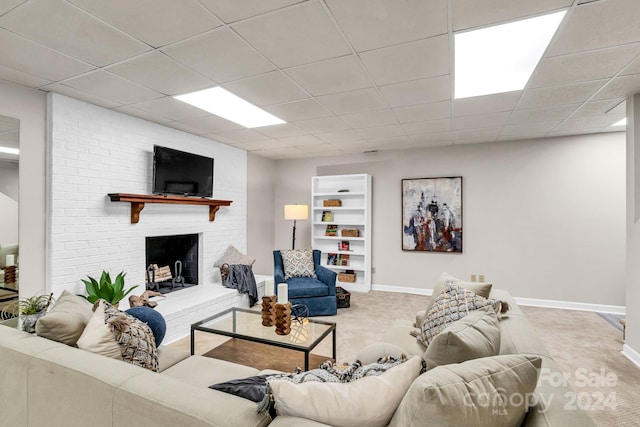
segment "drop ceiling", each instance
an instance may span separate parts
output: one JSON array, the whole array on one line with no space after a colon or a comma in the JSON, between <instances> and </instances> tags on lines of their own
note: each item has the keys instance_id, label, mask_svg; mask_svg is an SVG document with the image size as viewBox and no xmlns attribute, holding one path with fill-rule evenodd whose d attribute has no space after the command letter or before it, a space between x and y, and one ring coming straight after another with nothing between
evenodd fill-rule
<instances>
[{"instance_id":1,"label":"drop ceiling","mask_svg":"<svg viewBox=\"0 0 640 427\"><path fill-rule=\"evenodd\" d=\"M505 141L615 131L609 126L624 117L624 99L640 90L640 2L636 0L379 0L66 0L0 0L0 78L28 87L62 94L231 145L268 158L283 159L497 141ZM562 10L569 10L556 35L524 90L457 100L453 100L453 33ZM219 85L289 123L250 130L177 101L172 96Z\"/></svg>"}]
</instances>

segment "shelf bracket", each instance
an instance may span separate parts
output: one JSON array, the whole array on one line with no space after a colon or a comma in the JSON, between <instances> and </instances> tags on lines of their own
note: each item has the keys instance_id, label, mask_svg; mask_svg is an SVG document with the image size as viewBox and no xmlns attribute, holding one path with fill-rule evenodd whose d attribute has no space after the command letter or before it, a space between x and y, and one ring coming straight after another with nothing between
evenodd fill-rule
<instances>
[{"instance_id":1,"label":"shelf bracket","mask_svg":"<svg viewBox=\"0 0 640 427\"><path fill-rule=\"evenodd\" d=\"M209 221L211 222L215 220L215 216L220 207L219 205L210 205L209 208Z\"/></svg>"},{"instance_id":2,"label":"shelf bracket","mask_svg":"<svg viewBox=\"0 0 640 427\"><path fill-rule=\"evenodd\" d=\"M139 223L140 213L144 208L146 203L139 202L131 202L131 223L134 224Z\"/></svg>"}]
</instances>

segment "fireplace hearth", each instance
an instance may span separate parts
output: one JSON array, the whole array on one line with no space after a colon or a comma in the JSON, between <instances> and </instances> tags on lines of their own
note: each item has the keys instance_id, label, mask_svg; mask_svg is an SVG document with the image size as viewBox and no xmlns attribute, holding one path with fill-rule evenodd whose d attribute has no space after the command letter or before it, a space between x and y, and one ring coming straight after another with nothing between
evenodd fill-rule
<instances>
[{"instance_id":1,"label":"fireplace hearth","mask_svg":"<svg viewBox=\"0 0 640 427\"><path fill-rule=\"evenodd\" d=\"M177 235L146 237L145 243L146 251L146 263L145 267L146 289L167 293L198 285L198 250L199 234L187 234L185 235Z\"/></svg>"}]
</instances>

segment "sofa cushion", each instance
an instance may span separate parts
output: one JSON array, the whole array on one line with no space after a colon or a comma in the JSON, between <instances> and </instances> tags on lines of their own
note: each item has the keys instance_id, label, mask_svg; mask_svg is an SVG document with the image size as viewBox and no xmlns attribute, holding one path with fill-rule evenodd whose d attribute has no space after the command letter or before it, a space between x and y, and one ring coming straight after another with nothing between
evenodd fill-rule
<instances>
[{"instance_id":1,"label":"sofa cushion","mask_svg":"<svg viewBox=\"0 0 640 427\"><path fill-rule=\"evenodd\" d=\"M350 382L321 382L313 380L297 384L286 378L269 378L268 383L274 398L277 414L296 416L335 426L351 426L374 427L387 425L398 405L411 384L418 376L422 368L422 359L418 356L414 356L376 376L366 376ZM297 374L306 376L307 373Z\"/></svg>"},{"instance_id":2,"label":"sofa cushion","mask_svg":"<svg viewBox=\"0 0 640 427\"><path fill-rule=\"evenodd\" d=\"M304 250L281 250L281 256L283 261L284 277L285 280L295 277L307 277L316 278L316 276L312 249L306 249Z\"/></svg>"},{"instance_id":3,"label":"sofa cushion","mask_svg":"<svg viewBox=\"0 0 640 427\"><path fill-rule=\"evenodd\" d=\"M250 367L218 359L196 355L194 355L166 369L162 374L199 387L206 388L213 384L229 381L233 379L250 377L258 374L258 370Z\"/></svg>"},{"instance_id":4,"label":"sofa cushion","mask_svg":"<svg viewBox=\"0 0 640 427\"><path fill-rule=\"evenodd\" d=\"M536 387L541 360L539 356L527 355L504 355L472 360L458 364L442 365L423 374L413 383L397 409L389 425L391 427L404 427L423 426L428 419L428 426L460 426L471 425L479 427L513 427L521 425L529 406L529 400Z\"/></svg>"},{"instance_id":5,"label":"sofa cushion","mask_svg":"<svg viewBox=\"0 0 640 427\"><path fill-rule=\"evenodd\" d=\"M155 372L159 371L157 350L153 333L147 324L128 314L119 310L104 300L99 300L95 305L95 311L87 327L78 341L78 347L115 358L113 342L120 352L122 360ZM92 336L92 328L95 328L97 340L95 342L89 339L85 340L85 332L87 333L86 337ZM105 327L109 331L105 334Z\"/></svg>"},{"instance_id":6,"label":"sofa cushion","mask_svg":"<svg viewBox=\"0 0 640 427\"><path fill-rule=\"evenodd\" d=\"M147 324L153 333L155 340L156 346L159 346L163 340L166 332L166 322L163 316L158 311L146 306L142 306L138 307L134 307L126 310L125 312L130 315Z\"/></svg>"},{"instance_id":7,"label":"sofa cushion","mask_svg":"<svg viewBox=\"0 0 640 427\"><path fill-rule=\"evenodd\" d=\"M434 338L425 351L424 358L427 363L427 371L438 366L453 363L460 363L468 360L497 355L500 349L500 329L498 325L498 318L492 307L485 307L474 311L462 319L451 324Z\"/></svg>"},{"instance_id":8,"label":"sofa cushion","mask_svg":"<svg viewBox=\"0 0 640 427\"><path fill-rule=\"evenodd\" d=\"M422 323L421 329L415 336L428 347L432 340L450 324L465 317L471 312L480 308L497 304L498 301L488 300L463 287L457 281L446 281L445 286L441 293L436 296L430 309Z\"/></svg>"},{"instance_id":9,"label":"sofa cushion","mask_svg":"<svg viewBox=\"0 0 640 427\"><path fill-rule=\"evenodd\" d=\"M288 288L288 294L289 298L305 298L325 296L329 295L329 289L327 285L317 279L309 277L295 277L287 280Z\"/></svg>"},{"instance_id":10,"label":"sofa cushion","mask_svg":"<svg viewBox=\"0 0 640 427\"><path fill-rule=\"evenodd\" d=\"M255 258L249 256L244 254L237 249L233 245L229 245L222 256L214 263L214 267L220 268L223 264L227 264L231 265L235 264L239 264L252 266L255 262Z\"/></svg>"},{"instance_id":11,"label":"sofa cushion","mask_svg":"<svg viewBox=\"0 0 640 427\"><path fill-rule=\"evenodd\" d=\"M86 326L93 314L92 309L92 304L85 299L66 290L64 290L48 313L39 319L36 325L36 334L41 337L60 342L71 346L75 346Z\"/></svg>"},{"instance_id":12,"label":"sofa cushion","mask_svg":"<svg viewBox=\"0 0 640 427\"><path fill-rule=\"evenodd\" d=\"M443 272L440 277L432 292L432 296L424 312L428 314L435 300L435 297L441 293L445 286L445 282L449 282L453 281L457 284L485 298L489 298L492 287L492 283L476 282L468 282L457 278L445 272Z\"/></svg>"}]
</instances>

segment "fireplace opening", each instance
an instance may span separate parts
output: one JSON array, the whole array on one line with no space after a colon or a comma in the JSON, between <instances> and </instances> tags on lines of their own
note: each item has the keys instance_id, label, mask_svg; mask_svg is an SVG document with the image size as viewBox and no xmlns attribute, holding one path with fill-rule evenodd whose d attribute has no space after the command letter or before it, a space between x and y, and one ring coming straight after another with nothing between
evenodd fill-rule
<instances>
[{"instance_id":1,"label":"fireplace opening","mask_svg":"<svg viewBox=\"0 0 640 427\"><path fill-rule=\"evenodd\" d=\"M178 235L146 237L146 262L145 269L146 285L147 289L158 291L162 293L166 293L197 285L198 281L198 234L188 234L186 235Z\"/></svg>"}]
</instances>

